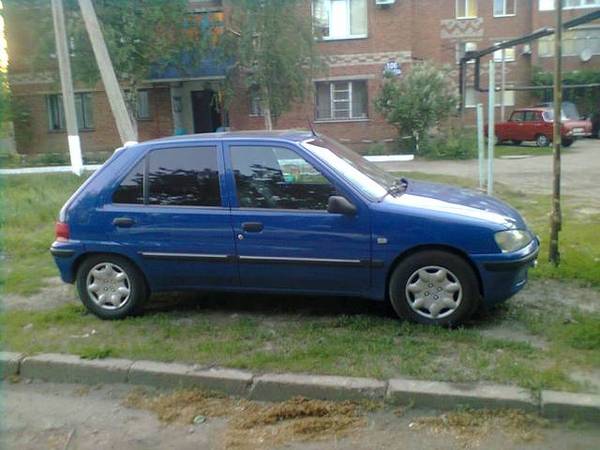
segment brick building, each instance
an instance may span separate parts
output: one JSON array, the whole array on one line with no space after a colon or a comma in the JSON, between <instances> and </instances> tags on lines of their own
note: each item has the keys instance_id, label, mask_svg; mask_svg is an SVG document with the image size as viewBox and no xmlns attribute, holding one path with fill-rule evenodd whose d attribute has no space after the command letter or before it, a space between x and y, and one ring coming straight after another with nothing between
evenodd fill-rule
<instances>
[{"instance_id":1,"label":"brick building","mask_svg":"<svg viewBox=\"0 0 600 450\"><path fill-rule=\"evenodd\" d=\"M324 38L317 45L330 68L314 81L314 95L278 119L277 128L306 127L309 119L317 130L337 138L361 150L376 142L391 141L397 133L374 110L372 101L381 85L385 67L405 73L415 61L430 60L453 67L451 83L458 80L458 61L465 51L480 49L554 24L553 0L306 0L306 14L312 14L314 26ZM208 132L227 125L232 129L260 129L265 124L253 93L240 90L228 111L222 111L215 107L225 75L224 68L208 61L190 75L182 76L174 69L151 74L138 101L138 125L140 140L178 133ZM23 153L64 152L66 141L59 91L58 75L55 70L44 73L33 73L18 59L28 48L27 40L10 28L10 9L6 12L8 49L11 60L9 78L12 91L29 114L27 122L16 124L18 150ZM120 145L118 135L102 86L76 85L77 111L84 153L112 149ZM552 36L505 52L506 86L528 86L535 66L550 71L553 66L553 47ZM600 71L600 20L579 27L565 34L565 71L592 68ZM225 21L226 10L220 0L190 1L190 13ZM565 21L600 8L600 0L565 0ZM469 69L465 102L467 122L473 122L473 106L486 98L473 89L473 71ZM525 106L533 100L528 92L506 91L504 98L507 114L513 106ZM487 84L485 59L482 63L482 84ZM499 62L503 57L498 54L493 56Z\"/></svg>"}]
</instances>

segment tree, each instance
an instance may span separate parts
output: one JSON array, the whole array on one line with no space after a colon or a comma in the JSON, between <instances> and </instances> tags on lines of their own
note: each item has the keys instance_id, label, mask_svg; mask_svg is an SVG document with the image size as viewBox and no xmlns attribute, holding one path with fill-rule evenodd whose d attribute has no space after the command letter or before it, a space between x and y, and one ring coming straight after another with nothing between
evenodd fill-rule
<instances>
[{"instance_id":1,"label":"tree","mask_svg":"<svg viewBox=\"0 0 600 450\"><path fill-rule=\"evenodd\" d=\"M450 116L452 112L456 110L457 100L454 86L449 81L447 70L437 68L433 63L423 62L414 65L409 73L402 78L389 74L385 74L383 86L374 101L376 110L385 117L386 121L398 129L399 136L411 134L417 153L422 143L427 137L428 130Z\"/></svg>"},{"instance_id":2,"label":"tree","mask_svg":"<svg viewBox=\"0 0 600 450\"><path fill-rule=\"evenodd\" d=\"M130 113L134 116L137 99L137 90L150 73L151 68L159 68L174 65L179 66L183 72L186 67L193 67L214 43L213 34L202 31L202 26L189 13L187 0L95 0L94 5L117 77L126 87L125 93ZM24 30L33 30L31 21L35 20L31 66L35 70L46 70L55 64L49 56L55 53L49 0L5 0L6 9L10 9L12 17L23 22L12 26ZM65 0L65 12L71 49L71 58L74 79L89 84L95 84L99 79L99 73L77 0Z\"/></svg>"},{"instance_id":3,"label":"tree","mask_svg":"<svg viewBox=\"0 0 600 450\"><path fill-rule=\"evenodd\" d=\"M232 10L231 23L233 30L227 45L228 55L237 63L236 70L229 79L231 84L238 83L240 78L247 89L252 89L258 93L267 131L272 129L274 120L290 108L295 101L303 100L310 87L314 72L321 66L317 52L310 17L301 9L306 6L304 0L231 0Z\"/></svg>"}]
</instances>

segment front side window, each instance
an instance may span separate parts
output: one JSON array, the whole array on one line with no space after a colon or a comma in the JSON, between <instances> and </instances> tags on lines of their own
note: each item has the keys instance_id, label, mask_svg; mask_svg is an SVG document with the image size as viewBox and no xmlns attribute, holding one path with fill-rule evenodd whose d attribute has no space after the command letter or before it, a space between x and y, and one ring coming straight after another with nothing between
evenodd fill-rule
<instances>
[{"instance_id":1,"label":"front side window","mask_svg":"<svg viewBox=\"0 0 600 450\"><path fill-rule=\"evenodd\" d=\"M367 85L365 80L359 81L345 81L323 82L317 82L316 87L316 120L339 120L362 119L367 118L368 103L367 96Z\"/></svg>"},{"instance_id":2,"label":"front side window","mask_svg":"<svg viewBox=\"0 0 600 450\"><path fill-rule=\"evenodd\" d=\"M249 208L308 210L326 210L329 197L335 194L335 188L322 174L303 158L293 151L286 148L266 146L232 146L230 150L233 169L235 177L238 203L240 207Z\"/></svg>"},{"instance_id":3,"label":"front side window","mask_svg":"<svg viewBox=\"0 0 600 450\"><path fill-rule=\"evenodd\" d=\"M476 18L478 13L477 8L477 0L456 0L456 18Z\"/></svg>"},{"instance_id":4,"label":"front side window","mask_svg":"<svg viewBox=\"0 0 600 450\"><path fill-rule=\"evenodd\" d=\"M517 0L493 0L493 14L495 17L510 16L515 15L516 8L515 4Z\"/></svg>"},{"instance_id":5,"label":"front side window","mask_svg":"<svg viewBox=\"0 0 600 450\"><path fill-rule=\"evenodd\" d=\"M216 147L196 147L192 148L163 149L152 151L148 157L148 203L152 205L181 206L221 206L221 201Z\"/></svg>"},{"instance_id":6,"label":"front side window","mask_svg":"<svg viewBox=\"0 0 600 450\"><path fill-rule=\"evenodd\" d=\"M77 123L79 131L94 129L93 113L92 93L75 93L75 106ZM47 105L49 124L50 131L63 131L66 127L62 94L53 94L47 96Z\"/></svg>"},{"instance_id":7,"label":"front side window","mask_svg":"<svg viewBox=\"0 0 600 450\"><path fill-rule=\"evenodd\" d=\"M315 30L322 39L341 39L367 37L367 0L313 0L313 21Z\"/></svg>"}]
</instances>

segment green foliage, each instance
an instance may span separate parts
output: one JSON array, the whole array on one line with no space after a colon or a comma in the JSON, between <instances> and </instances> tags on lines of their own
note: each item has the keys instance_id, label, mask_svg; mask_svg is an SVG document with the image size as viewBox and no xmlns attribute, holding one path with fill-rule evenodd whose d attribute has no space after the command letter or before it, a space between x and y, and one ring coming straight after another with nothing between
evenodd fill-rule
<instances>
[{"instance_id":1,"label":"green foliage","mask_svg":"<svg viewBox=\"0 0 600 450\"><path fill-rule=\"evenodd\" d=\"M237 84L240 80L248 88L256 89L261 100L267 129L271 118L275 119L290 108L294 103L303 99L310 88L313 75L320 66L320 61L318 57L310 18L303 9L305 2L301 0L231 0L232 12L231 23L235 32L230 34L226 44L227 54L238 63L235 71L230 78L230 83Z\"/></svg>"},{"instance_id":2,"label":"green foliage","mask_svg":"<svg viewBox=\"0 0 600 450\"><path fill-rule=\"evenodd\" d=\"M475 130L464 129L457 126L448 126L442 130L439 134L426 141L425 145L422 148L422 155L430 159L458 159L463 160L477 157L477 139Z\"/></svg>"},{"instance_id":3,"label":"green foliage","mask_svg":"<svg viewBox=\"0 0 600 450\"><path fill-rule=\"evenodd\" d=\"M599 113L600 105L600 90L597 86L587 88L570 88L564 89L563 100L575 103L578 107L580 114L587 115ZM585 69L568 72L563 74L563 82L564 86L600 83L600 70L596 69ZM553 86L553 74L549 72L544 72L541 68L536 67L532 76L532 84L538 86ZM540 98L544 98L544 91L533 91ZM548 89L546 92L552 95L552 90Z\"/></svg>"},{"instance_id":4,"label":"green foliage","mask_svg":"<svg viewBox=\"0 0 600 450\"><path fill-rule=\"evenodd\" d=\"M397 128L400 136L411 135L418 154L422 142L427 140L429 129L437 125L450 116L456 107L457 99L454 88L448 81L448 69L440 69L430 62L422 62L414 65L410 72L401 79L392 76L386 75L383 86L375 100L375 109L384 116L387 122Z\"/></svg>"}]
</instances>

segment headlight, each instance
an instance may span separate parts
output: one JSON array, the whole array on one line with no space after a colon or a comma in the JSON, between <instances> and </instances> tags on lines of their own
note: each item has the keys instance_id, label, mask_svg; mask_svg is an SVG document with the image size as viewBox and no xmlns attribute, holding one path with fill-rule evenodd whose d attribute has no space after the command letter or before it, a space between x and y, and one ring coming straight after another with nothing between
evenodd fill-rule
<instances>
[{"instance_id":1,"label":"headlight","mask_svg":"<svg viewBox=\"0 0 600 450\"><path fill-rule=\"evenodd\" d=\"M533 240L532 235L528 231L522 230L507 230L505 231L501 231L496 233L494 237L497 244L500 248L503 253L508 252L512 252L523 248L529 244Z\"/></svg>"}]
</instances>

